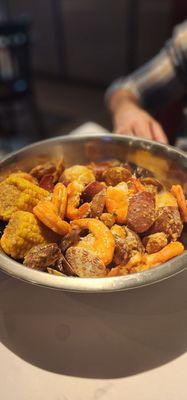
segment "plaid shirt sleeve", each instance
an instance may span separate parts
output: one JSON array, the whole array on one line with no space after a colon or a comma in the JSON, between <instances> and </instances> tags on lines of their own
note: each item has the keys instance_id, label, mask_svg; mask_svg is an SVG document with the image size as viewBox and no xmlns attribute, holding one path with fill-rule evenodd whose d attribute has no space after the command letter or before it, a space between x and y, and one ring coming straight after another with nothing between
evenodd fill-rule
<instances>
[{"instance_id":1,"label":"plaid shirt sleeve","mask_svg":"<svg viewBox=\"0 0 187 400\"><path fill-rule=\"evenodd\" d=\"M113 92L122 88L130 90L136 96L143 107L153 110L155 110L167 102L179 97L187 91L187 20L181 24L175 27L172 38L166 43L165 47L161 50L159 54L150 61L130 75L125 78L121 78L115 81L111 84L106 92L106 101L108 101Z\"/></svg>"}]
</instances>

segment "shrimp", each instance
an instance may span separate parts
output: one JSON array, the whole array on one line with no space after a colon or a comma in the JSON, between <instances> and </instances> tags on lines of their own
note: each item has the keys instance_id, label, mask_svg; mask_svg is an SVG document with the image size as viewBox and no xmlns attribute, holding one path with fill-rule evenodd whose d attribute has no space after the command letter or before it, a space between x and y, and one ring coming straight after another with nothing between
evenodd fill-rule
<instances>
[{"instance_id":1,"label":"shrimp","mask_svg":"<svg viewBox=\"0 0 187 400\"><path fill-rule=\"evenodd\" d=\"M130 273L132 273L144 271L163 263L164 263L173 258L183 253L184 249L183 243L175 241L177 242L172 242L167 245L159 251L155 253L151 254L146 254L142 256L139 260L137 259L138 262L135 262L131 259L128 264L127 263L125 267L129 269L129 263L131 264L130 267Z\"/></svg>"},{"instance_id":2,"label":"shrimp","mask_svg":"<svg viewBox=\"0 0 187 400\"><path fill-rule=\"evenodd\" d=\"M106 205L107 211L115 216L116 223L123 224L125 223L128 209L128 188L126 183L122 182L114 187L111 186L107 188L106 201Z\"/></svg>"},{"instance_id":3,"label":"shrimp","mask_svg":"<svg viewBox=\"0 0 187 400\"><path fill-rule=\"evenodd\" d=\"M64 219L65 211L66 213L67 199L67 188L62 183L58 183L55 187L53 192L52 201L56 209L57 213L60 217L62 219Z\"/></svg>"},{"instance_id":4,"label":"shrimp","mask_svg":"<svg viewBox=\"0 0 187 400\"><path fill-rule=\"evenodd\" d=\"M109 277L118 276L123 276L128 274L129 272L129 271L126 267L125 265L121 264L119 265L117 265L116 267L110 268L112 269L108 272L107 276Z\"/></svg>"},{"instance_id":5,"label":"shrimp","mask_svg":"<svg viewBox=\"0 0 187 400\"><path fill-rule=\"evenodd\" d=\"M115 266L117 267L114 267L110 270L109 271L107 275L109 277L115 277L120 275L120 270L119 266Z\"/></svg>"},{"instance_id":6,"label":"shrimp","mask_svg":"<svg viewBox=\"0 0 187 400\"><path fill-rule=\"evenodd\" d=\"M71 231L70 224L63 220L67 204L67 189L62 183L58 183L55 187L53 193L51 201L40 201L37 205L33 210L34 213L41 222L49 228L55 232L61 235L65 235Z\"/></svg>"},{"instance_id":7,"label":"shrimp","mask_svg":"<svg viewBox=\"0 0 187 400\"><path fill-rule=\"evenodd\" d=\"M127 264L124 265L124 266L127 270L131 272L131 268L135 267L141 264L144 259L144 254L139 252L136 253L136 254L131 257Z\"/></svg>"},{"instance_id":8,"label":"shrimp","mask_svg":"<svg viewBox=\"0 0 187 400\"><path fill-rule=\"evenodd\" d=\"M182 185L173 185L171 188L171 192L175 197L177 201L178 206L183 222L187 222L187 206L186 201L183 190L181 186Z\"/></svg>"},{"instance_id":9,"label":"shrimp","mask_svg":"<svg viewBox=\"0 0 187 400\"><path fill-rule=\"evenodd\" d=\"M93 234L91 233L87 234L86 236L82 237L78 244L78 247L89 248L93 248L93 247L95 244L95 238Z\"/></svg>"},{"instance_id":10,"label":"shrimp","mask_svg":"<svg viewBox=\"0 0 187 400\"><path fill-rule=\"evenodd\" d=\"M83 229L88 229L95 239L93 244L92 239L89 243L84 243L84 247L89 250L94 251L97 255L104 263L106 265L107 265L112 261L114 253L115 243L114 238L110 230L99 220L92 218L87 218L83 219L79 219L72 221L71 225L76 225Z\"/></svg>"},{"instance_id":11,"label":"shrimp","mask_svg":"<svg viewBox=\"0 0 187 400\"><path fill-rule=\"evenodd\" d=\"M107 276L109 277L120 276L124 276L128 274L129 272L129 271L126 267L125 265L121 264L117 266L112 268L108 273Z\"/></svg>"},{"instance_id":12,"label":"shrimp","mask_svg":"<svg viewBox=\"0 0 187 400\"><path fill-rule=\"evenodd\" d=\"M53 231L60 235L65 235L71 231L71 227L70 224L65 221L62 220L58 214L57 216L55 205L50 201L41 201L34 207L33 212L40 221L49 228Z\"/></svg>"},{"instance_id":13,"label":"shrimp","mask_svg":"<svg viewBox=\"0 0 187 400\"><path fill-rule=\"evenodd\" d=\"M162 263L166 262L174 257L183 253L184 251L184 247L182 243L177 241L176 242L172 242L167 245L162 249L156 253L145 255L145 264L149 266L150 267L152 267Z\"/></svg>"},{"instance_id":14,"label":"shrimp","mask_svg":"<svg viewBox=\"0 0 187 400\"><path fill-rule=\"evenodd\" d=\"M90 210L90 205L89 203L85 203L83 204L78 208L80 202L80 198L83 190L84 190L84 185L78 182L74 181L68 185L67 190L68 196L67 203L67 207L66 214L67 218L71 219L71 220L85 217L89 214Z\"/></svg>"},{"instance_id":15,"label":"shrimp","mask_svg":"<svg viewBox=\"0 0 187 400\"><path fill-rule=\"evenodd\" d=\"M142 264L131 268L130 273L133 273L145 271L149 269L150 268L149 266L145 264Z\"/></svg>"}]
</instances>

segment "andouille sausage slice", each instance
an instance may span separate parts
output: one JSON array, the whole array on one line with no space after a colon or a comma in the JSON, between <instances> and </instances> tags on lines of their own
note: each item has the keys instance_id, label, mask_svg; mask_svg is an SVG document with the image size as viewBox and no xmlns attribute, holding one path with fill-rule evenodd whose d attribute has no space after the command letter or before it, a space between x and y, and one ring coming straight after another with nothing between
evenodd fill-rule
<instances>
[{"instance_id":1,"label":"andouille sausage slice","mask_svg":"<svg viewBox=\"0 0 187 400\"><path fill-rule=\"evenodd\" d=\"M39 182L39 186L46 190L50 191L48 192L53 192L54 188L54 179L53 175L47 174L45 175L41 178Z\"/></svg>"},{"instance_id":2,"label":"andouille sausage slice","mask_svg":"<svg viewBox=\"0 0 187 400\"><path fill-rule=\"evenodd\" d=\"M95 163L96 162L92 162L87 166L93 170L95 177L97 181L103 181L103 173L109 168L113 167L120 166L120 163L121 164L119 160L108 160L110 161Z\"/></svg>"},{"instance_id":3,"label":"andouille sausage slice","mask_svg":"<svg viewBox=\"0 0 187 400\"><path fill-rule=\"evenodd\" d=\"M154 222L155 218L155 197L153 194L146 191L142 191L135 194L130 198L129 203L127 215L127 223L128 227L138 233L142 233L146 231L151 227Z\"/></svg>"},{"instance_id":4,"label":"andouille sausage slice","mask_svg":"<svg viewBox=\"0 0 187 400\"><path fill-rule=\"evenodd\" d=\"M106 199L106 189L104 188L103 190L96 194L93 198L91 205L91 217L93 218L100 217L104 210Z\"/></svg>"},{"instance_id":5,"label":"andouille sausage slice","mask_svg":"<svg viewBox=\"0 0 187 400\"><path fill-rule=\"evenodd\" d=\"M150 254L155 253L159 251L167 245L168 243L167 234L166 236L165 232L159 232L150 235L143 238L143 243L145 247L147 253Z\"/></svg>"},{"instance_id":6,"label":"andouille sausage slice","mask_svg":"<svg viewBox=\"0 0 187 400\"><path fill-rule=\"evenodd\" d=\"M121 264L125 264L127 263L129 259L129 255L128 246L126 243L126 242L125 238L121 238L117 237L115 239L115 247L113 260L116 266L117 265Z\"/></svg>"},{"instance_id":7,"label":"andouille sausage slice","mask_svg":"<svg viewBox=\"0 0 187 400\"><path fill-rule=\"evenodd\" d=\"M103 190L105 187L102 183L98 181L94 181L94 182L89 183L84 189L81 195L81 200L84 202L90 202L96 194Z\"/></svg>"},{"instance_id":8,"label":"andouille sausage slice","mask_svg":"<svg viewBox=\"0 0 187 400\"><path fill-rule=\"evenodd\" d=\"M155 220L154 224L153 225L150 230L150 233L165 232L168 238L172 240L177 240L180 236L182 232L183 228L183 226L179 211L177 207L173 206L164 206L166 207L161 207L156 211Z\"/></svg>"},{"instance_id":9,"label":"andouille sausage slice","mask_svg":"<svg viewBox=\"0 0 187 400\"><path fill-rule=\"evenodd\" d=\"M105 170L103 174L103 179L109 187L110 186L116 186L118 183L123 182L127 182L130 178L132 176L131 172L127 169L123 167L119 166L120 167L111 167Z\"/></svg>"},{"instance_id":10,"label":"andouille sausage slice","mask_svg":"<svg viewBox=\"0 0 187 400\"><path fill-rule=\"evenodd\" d=\"M55 173L56 169L56 167L54 163L50 162L46 162L46 163L39 165L31 169L30 174L40 181L43 176L51 174L49 175L51 175Z\"/></svg>"}]
</instances>

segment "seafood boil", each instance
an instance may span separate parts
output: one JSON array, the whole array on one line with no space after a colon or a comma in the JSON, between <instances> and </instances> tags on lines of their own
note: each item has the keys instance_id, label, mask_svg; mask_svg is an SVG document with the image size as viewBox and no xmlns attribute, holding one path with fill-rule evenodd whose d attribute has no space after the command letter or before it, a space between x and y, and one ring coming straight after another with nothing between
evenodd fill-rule
<instances>
[{"instance_id":1,"label":"seafood boil","mask_svg":"<svg viewBox=\"0 0 187 400\"><path fill-rule=\"evenodd\" d=\"M117 160L66 167L61 159L57 164L50 162L38 165L29 171L20 171L12 172L0 181L0 187L1 248L9 256L21 263L26 267L56 275L61 279L65 276L87 278L93 278L123 276L153 268L183 253L185 249L181 237L184 226L187 221L187 202L181 185L172 185L169 190L148 171Z\"/></svg>"}]
</instances>

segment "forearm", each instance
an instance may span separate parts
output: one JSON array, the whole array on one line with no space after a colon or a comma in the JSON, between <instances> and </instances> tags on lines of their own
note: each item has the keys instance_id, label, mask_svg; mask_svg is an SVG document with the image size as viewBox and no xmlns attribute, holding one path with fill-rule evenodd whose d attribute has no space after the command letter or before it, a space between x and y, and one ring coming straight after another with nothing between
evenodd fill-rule
<instances>
[{"instance_id":1,"label":"forearm","mask_svg":"<svg viewBox=\"0 0 187 400\"><path fill-rule=\"evenodd\" d=\"M134 102L142 107L154 112L155 111L175 98L180 97L186 87L177 75L171 59L165 50L150 62L122 81L118 82L114 82L114 84L110 86L106 94L106 98L107 104L111 112L114 112L118 106L123 102Z\"/></svg>"},{"instance_id":2,"label":"forearm","mask_svg":"<svg viewBox=\"0 0 187 400\"><path fill-rule=\"evenodd\" d=\"M182 95L187 89L187 22L175 29L173 37L155 58L133 73L126 78L117 79L108 89L105 96L105 100L112 115L114 130L117 134L129 135L129 134L167 143L167 137L161 126L146 110L150 112L154 112L160 107Z\"/></svg>"},{"instance_id":3,"label":"forearm","mask_svg":"<svg viewBox=\"0 0 187 400\"><path fill-rule=\"evenodd\" d=\"M184 23L175 29L172 38L160 52L157 56L133 73L125 78L122 78L113 82L108 89L106 93L106 101L110 110L112 111L116 108L116 104L119 104L123 101L136 101L141 106L148 109L153 112L160 107L176 98L181 96L187 88L187 23Z\"/></svg>"},{"instance_id":4,"label":"forearm","mask_svg":"<svg viewBox=\"0 0 187 400\"><path fill-rule=\"evenodd\" d=\"M142 108L146 108L146 102L150 103L151 99L155 97L155 88L153 82L150 87L150 82L152 82L151 76L155 74L157 65L154 65L154 69L150 68L149 64L139 70L134 75L134 79L132 75L123 82L122 81L115 82L113 86L108 90L106 98L108 105L112 115L114 130L115 133L126 135L133 135L142 137L167 143L167 138L162 128L154 118L153 118ZM164 86L163 79L161 83L159 80L159 93L156 97L157 101L161 104L161 86ZM146 68L146 74L144 73ZM158 89L158 83L157 86L157 91ZM158 62L158 57L156 63Z\"/></svg>"}]
</instances>

